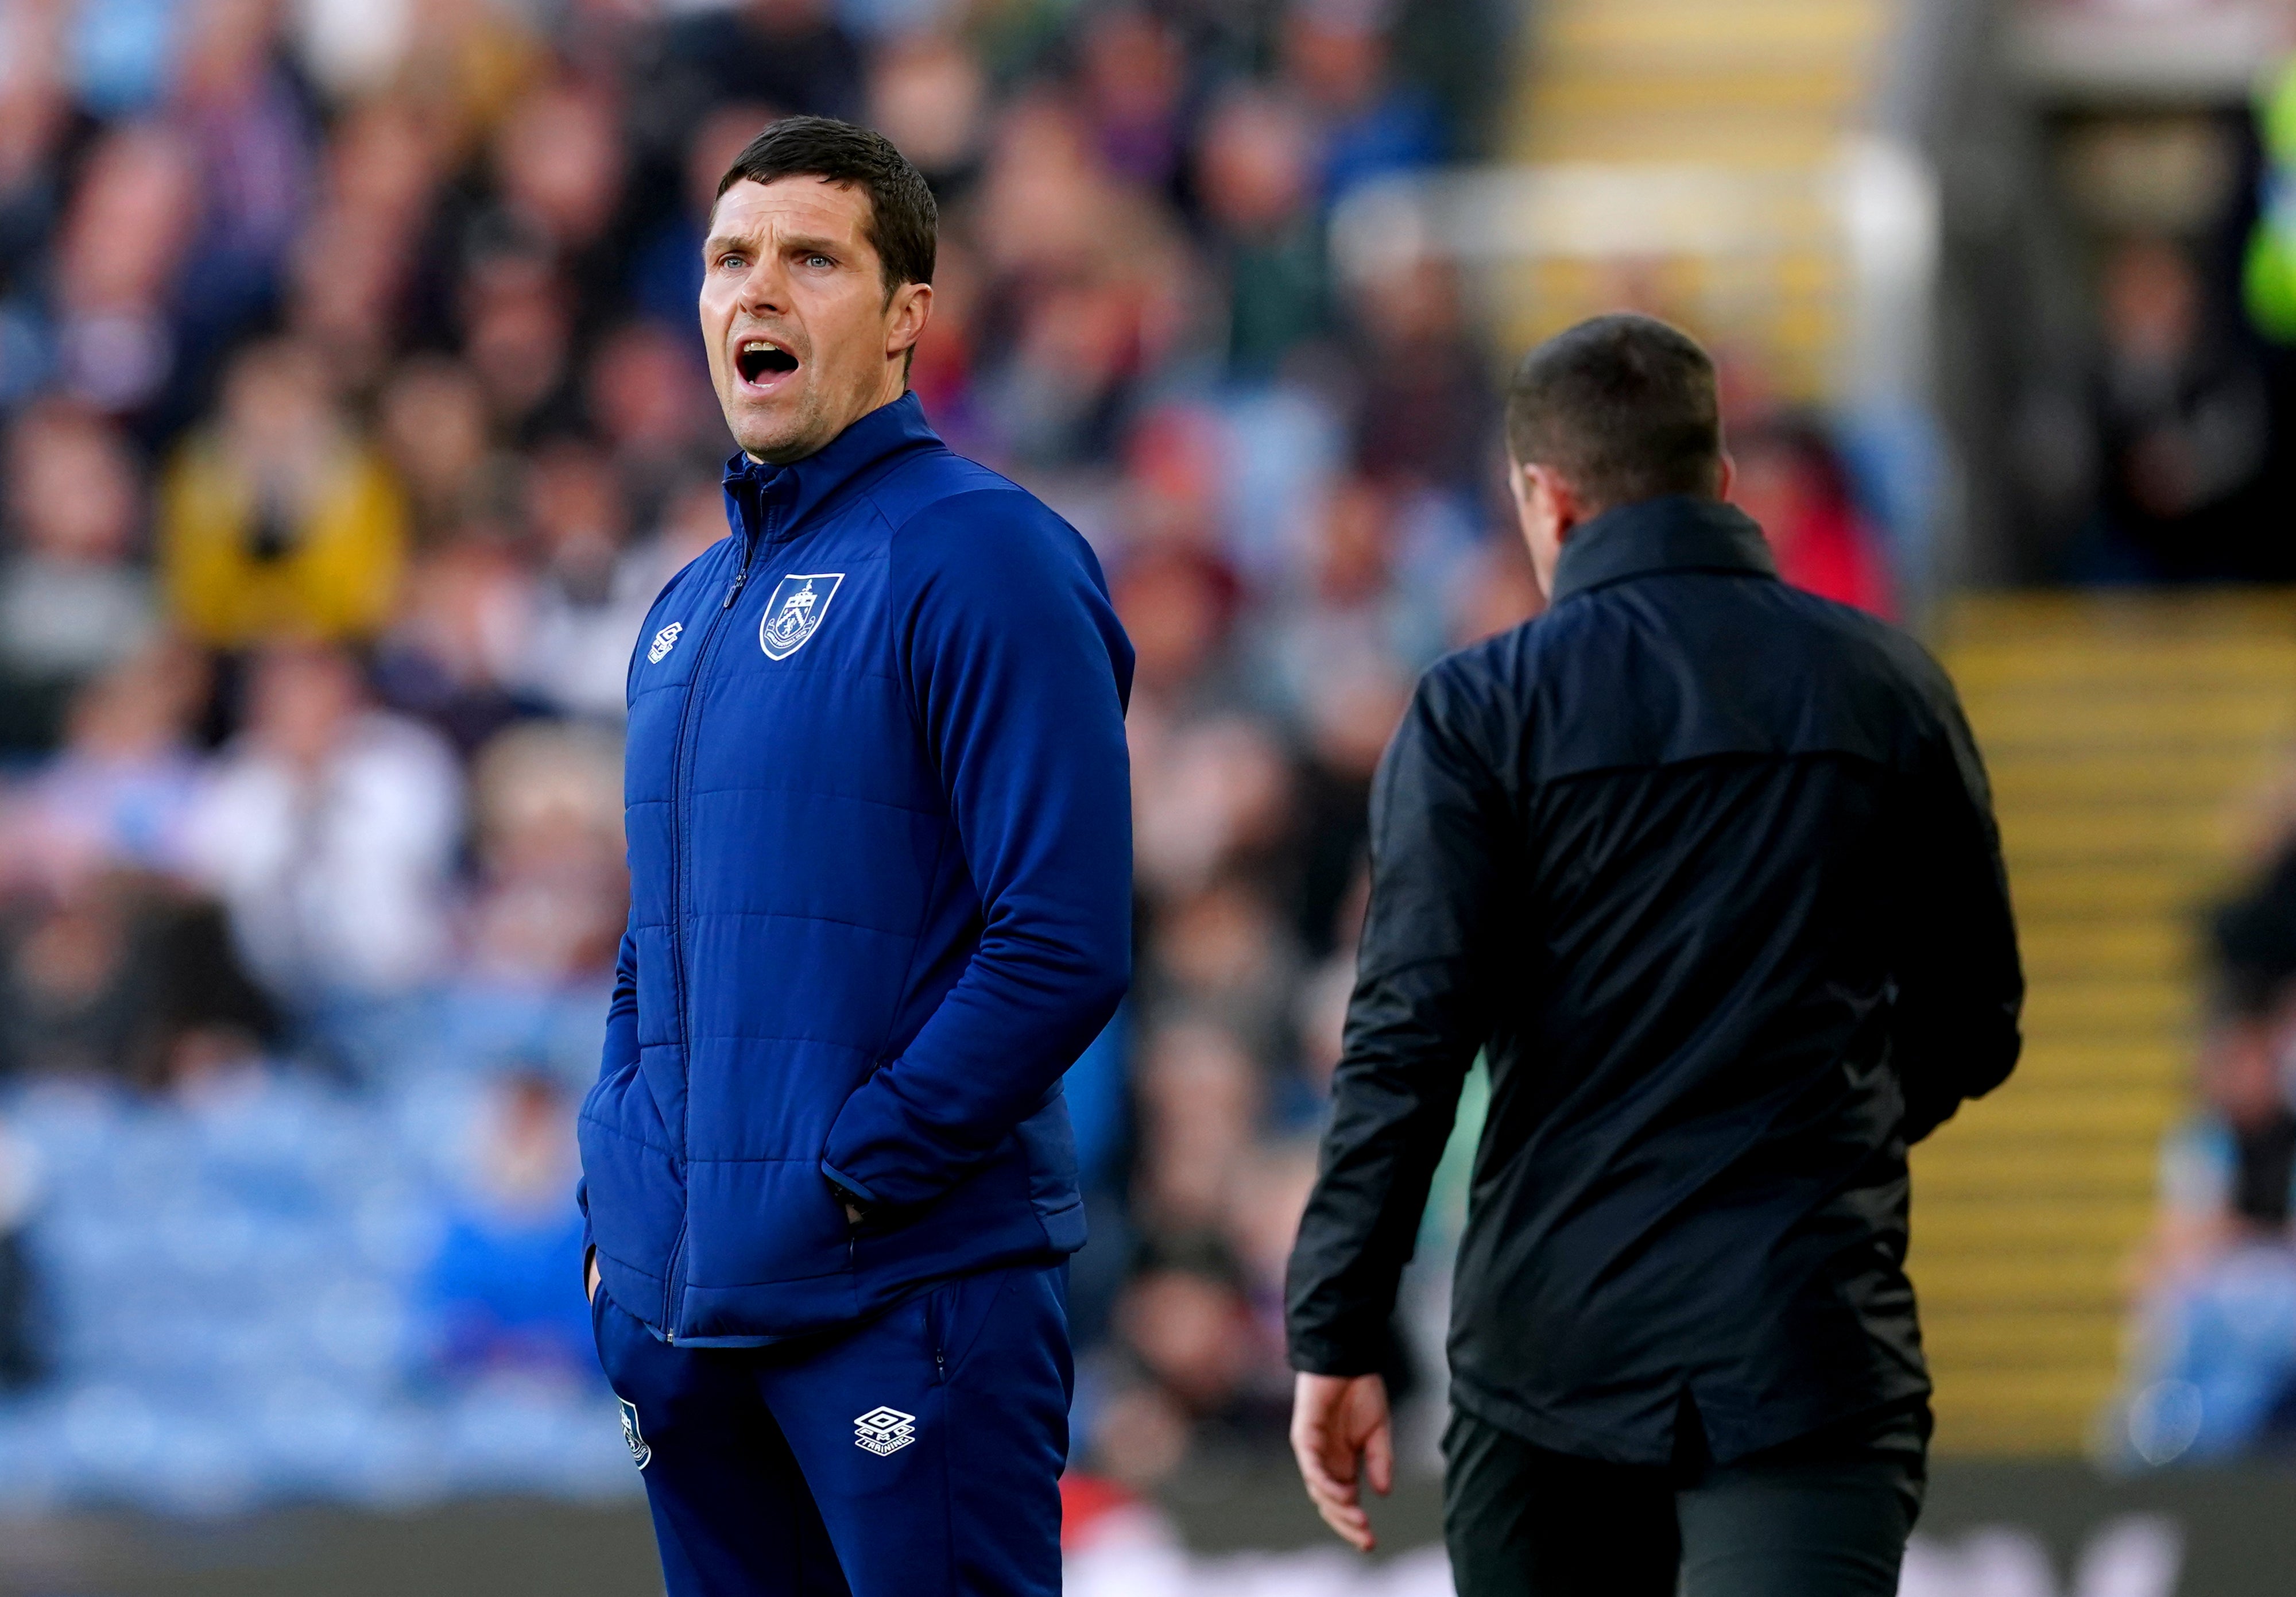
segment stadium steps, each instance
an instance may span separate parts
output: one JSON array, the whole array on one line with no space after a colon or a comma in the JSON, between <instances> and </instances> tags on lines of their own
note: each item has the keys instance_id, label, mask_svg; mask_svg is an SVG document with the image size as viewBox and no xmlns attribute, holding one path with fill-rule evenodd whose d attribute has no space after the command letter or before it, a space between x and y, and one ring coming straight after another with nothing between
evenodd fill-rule
<instances>
[{"instance_id":1,"label":"stadium steps","mask_svg":"<svg viewBox=\"0 0 2296 1597\"><path fill-rule=\"evenodd\" d=\"M1923 1304L1943 1449L1966 1453L2062 1455L2082 1452L2118 1381L2131 1255L2151 1224L2161 1139L2185 1107L2201 997L2197 910L2235 877L2238 802L2275 776L2296 740L2296 595L2276 593L2013 597L1966 599L1949 608L1939 638L1991 772L2029 975L2025 1059L2009 1084L1960 1115L1915 1154L1913 1272Z\"/></svg>"},{"instance_id":2,"label":"stadium steps","mask_svg":"<svg viewBox=\"0 0 2296 1597\"><path fill-rule=\"evenodd\" d=\"M1866 98L1872 55L1895 10L1884 0L1554 0L1535 27L1531 73L1515 138L1518 157L1530 161L1714 159L1767 161L1822 160L1830 154L1840 128Z\"/></svg>"},{"instance_id":3,"label":"stadium steps","mask_svg":"<svg viewBox=\"0 0 2296 1597\"><path fill-rule=\"evenodd\" d=\"M1889 0L1553 0L1535 11L1508 141L1509 159L1524 167L1617 173L1621 208L1646 203L1634 186L1636 175L1695 168L1706 187L1747 185L1746 213L1765 218L1746 240L1726 248L1697 245L1633 260L1591 256L1563 238L1514 264L1494 287L1496 303L1510 308L1502 333L1521 348L1587 315L1629 302L1677 317L1763 373L1766 384L1797 402L1821 399L1833 380L1849 287L1840 221L1826 185L1873 91L1874 64L1899 8ZM1803 201L1776 202L1781 186Z\"/></svg>"}]
</instances>

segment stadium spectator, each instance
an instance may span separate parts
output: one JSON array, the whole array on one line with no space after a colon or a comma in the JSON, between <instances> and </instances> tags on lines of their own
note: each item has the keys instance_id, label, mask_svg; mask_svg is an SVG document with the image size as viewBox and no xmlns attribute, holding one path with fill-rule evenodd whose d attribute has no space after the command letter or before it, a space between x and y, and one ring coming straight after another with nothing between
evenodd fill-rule
<instances>
[{"instance_id":1,"label":"stadium spectator","mask_svg":"<svg viewBox=\"0 0 2296 1597\"><path fill-rule=\"evenodd\" d=\"M2120 1442L2139 1461L2156 1465L2284 1449L2296 1439L2296 1086L2289 1065L2296 1056L2296 855L2283 855L2247 892L2218 909L2211 928L2220 1008L2202 1042L2197 1075L2199 1102L2171 1131L2161 1151L2159 1214L2136 1265L2137 1313Z\"/></svg>"},{"instance_id":2,"label":"stadium spectator","mask_svg":"<svg viewBox=\"0 0 2296 1597\"><path fill-rule=\"evenodd\" d=\"M276 1033L276 1020L268 1000L251 982L232 948L230 930L217 904L158 876L117 871L82 878L60 893L22 902L1 965L0 1078L114 1080L150 1090L164 1086L179 1068L188 1042L195 1053L208 1040L228 1036L236 1050L250 1050Z\"/></svg>"},{"instance_id":3,"label":"stadium spectator","mask_svg":"<svg viewBox=\"0 0 2296 1597\"><path fill-rule=\"evenodd\" d=\"M992 144L970 230L989 276L977 302L986 317L978 380L994 447L1019 465L1043 470L1104 461L1118 445L1131 402L1172 353L1187 322L1193 268L1169 211L1107 171L1081 115L1054 94L1040 90L1019 100L1004 113Z\"/></svg>"},{"instance_id":4,"label":"stadium spectator","mask_svg":"<svg viewBox=\"0 0 2296 1597\"><path fill-rule=\"evenodd\" d=\"M693 351L682 321L669 324L644 319L624 323L602 340L589 363L584 407L600 433L599 441L619 473L636 524L650 524L660 514L667 495L698 480L704 481L726 453L726 438L706 404L706 375Z\"/></svg>"},{"instance_id":5,"label":"stadium spectator","mask_svg":"<svg viewBox=\"0 0 2296 1597\"><path fill-rule=\"evenodd\" d=\"M696 13L672 23L663 42L663 63L641 92L695 116L727 101L761 99L785 113L815 114L852 119L863 111L865 62L859 46L837 20L827 0L742 0L734 6Z\"/></svg>"},{"instance_id":6,"label":"stadium spectator","mask_svg":"<svg viewBox=\"0 0 2296 1597\"><path fill-rule=\"evenodd\" d=\"M1118 1478L1151 1482L1187 1462L1197 1467L1262 1449L1271 1424L1283 1412L1283 1371L1278 1347L1255 1316L1239 1264L1218 1236L1190 1235L1151 1250L1126 1288L1114 1314L1122 1355L1149 1388L1128 1406L1158 1415L1145 1423L1152 1435L1147 1445L1113 1436L1114 1424L1102 1427Z\"/></svg>"},{"instance_id":7,"label":"stadium spectator","mask_svg":"<svg viewBox=\"0 0 2296 1597\"><path fill-rule=\"evenodd\" d=\"M439 178L440 130L420 124L404 102L375 101L346 116L331 147L316 211L295 243L289 267L284 317L287 332L308 346L327 351L327 379L339 393L363 399L377 387L415 297L427 207Z\"/></svg>"},{"instance_id":8,"label":"stadium spectator","mask_svg":"<svg viewBox=\"0 0 2296 1597\"><path fill-rule=\"evenodd\" d=\"M224 388L220 417L186 440L168 469L161 494L159 550L173 617L193 640L221 649L244 649L276 638L365 639L382 630L397 597L406 536L404 498L380 459L352 430L328 388L322 352L287 342L255 345L235 358Z\"/></svg>"},{"instance_id":9,"label":"stadium spectator","mask_svg":"<svg viewBox=\"0 0 2296 1597\"><path fill-rule=\"evenodd\" d=\"M402 991L440 967L448 955L447 898L462 821L462 778L447 747L421 726L372 707L356 663L338 649L281 643L265 650L253 665L247 727L216 765L188 825L192 870L228 903L243 952L274 992L302 1006Z\"/></svg>"},{"instance_id":10,"label":"stadium spectator","mask_svg":"<svg viewBox=\"0 0 2296 1597\"><path fill-rule=\"evenodd\" d=\"M1352 474L1336 482L1327 494L1300 589L1268 613L1265 645L1269 684L1287 696L1294 712L1313 705L1326 684L1355 678L1422 669L1441 652L1446 639L1440 594L1401 580L1399 539L1406 528L1397 495L1373 478Z\"/></svg>"},{"instance_id":11,"label":"stadium spectator","mask_svg":"<svg viewBox=\"0 0 2296 1597\"><path fill-rule=\"evenodd\" d=\"M1231 1180L1222 1238L1237 1263L1239 1277L1254 1321L1253 1341L1263 1349L1280 1346L1283 1335L1283 1280L1291 1247L1316 1175L1316 1152L1313 1139L1293 1136L1287 1140L1267 1142L1249 1154Z\"/></svg>"},{"instance_id":12,"label":"stadium spectator","mask_svg":"<svg viewBox=\"0 0 2296 1597\"><path fill-rule=\"evenodd\" d=\"M1358 366L1354 449L1360 470L1410 488L1431 488L1474 498L1485 491L1497 451L1494 424L1494 391L1484 354L1471 333L1455 268L1440 259L1422 257L1380 264L1344 287L1344 306L1350 333L1346 342Z\"/></svg>"},{"instance_id":13,"label":"stadium spectator","mask_svg":"<svg viewBox=\"0 0 2296 1597\"><path fill-rule=\"evenodd\" d=\"M1897 617L1894 586L1879 535L1860 512L1852 495L1844 465L1821 429L1804 421L1772 420L1731 436L1730 448L1738 470L1730 498L1764 529L1783 580L1891 621Z\"/></svg>"},{"instance_id":14,"label":"stadium spectator","mask_svg":"<svg viewBox=\"0 0 2296 1597\"><path fill-rule=\"evenodd\" d=\"M72 119L70 101L53 70L58 51L50 20L25 14L20 9L0 27L11 61L0 73L0 306L5 306L5 345L0 345L0 410L21 398L37 377L36 362L28 357L29 331L12 299L37 265L65 196L55 157L67 140Z\"/></svg>"},{"instance_id":15,"label":"stadium spectator","mask_svg":"<svg viewBox=\"0 0 2296 1597\"><path fill-rule=\"evenodd\" d=\"M468 1128L460 1180L449 1201L438 1247L425 1272L424 1292L436 1371L447 1379L467 1380L502 1371L588 1383L599 1379L581 1292L582 1225L563 1198L578 1172L570 1105L559 1083L545 1070L515 1067L494 1082Z\"/></svg>"},{"instance_id":16,"label":"stadium spectator","mask_svg":"<svg viewBox=\"0 0 2296 1597\"><path fill-rule=\"evenodd\" d=\"M2164 1225L2162 1270L2170 1278L2190 1273L2222 1251L2244 1241L2287 1241L2296 1179L2296 1107L2292 1107L2286 1062L2296 1045L2296 992L2284 986L2263 1003L2218 1024L2202 1051L2199 1111L2177 1130L2165 1155L2161 1186Z\"/></svg>"},{"instance_id":17,"label":"stadium spectator","mask_svg":"<svg viewBox=\"0 0 2296 1597\"><path fill-rule=\"evenodd\" d=\"M436 355L410 358L393 373L381 397L379 440L407 500L411 537L418 550L436 550L465 531L511 519L515 464L490 438L485 396L467 366Z\"/></svg>"},{"instance_id":18,"label":"stadium spectator","mask_svg":"<svg viewBox=\"0 0 2296 1597\"><path fill-rule=\"evenodd\" d=\"M526 523L539 558L519 679L531 697L558 712L619 720L623 712L631 645L658 589L621 582L623 548L629 537L631 511L611 456L591 439L570 435L538 447L529 458L525 484Z\"/></svg>"},{"instance_id":19,"label":"stadium spectator","mask_svg":"<svg viewBox=\"0 0 2296 1597\"><path fill-rule=\"evenodd\" d=\"M1286 9L1282 41L1284 69L1314 109L1321 131L1320 188L1326 203L1341 199L1349 189L1389 173L1431 165L1443 152L1444 129L1436 100L1426 89L1398 81L1390 69L1390 41L1384 24L1387 7L1374 0L1301 0Z\"/></svg>"},{"instance_id":20,"label":"stadium spectator","mask_svg":"<svg viewBox=\"0 0 2296 1597\"><path fill-rule=\"evenodd\" d=\"M1168 190L1179 177L1185 146L1188 67L1183 45L1173 22L1144 6L1115 4L1085 18L1081 29L1078 85L1080 101L1093 124L1094 141L1106 167L1123 180L1152 191Z\"/></svg>"},{"instance_id":21,"label":"stadium spectator","mask_svg":"<svg viewBox=\"0 0 2296 1597\"><path fill-rule=\"evenodd\" d=\"M2270 444L2269 396L2254 357L2215 321L2197 269L2180 243L2141 236L2118 244L2104 262L2101 289L2103 349L2096 391L2097 424L2105 458L2099 571L2079 574L2120 579L2199 579L2282 573L2296 569L2281 536L2260 521L2254 498Z\"/></svg>"},{"instance_id":22,"label":"stadium spectator","mask_svg":"<svg viewBox=\"0 0 2296 1597\"><path fill-rule=\"evenodd\" d=\"M1272 863L1292 839L1295 784L1285 752L1264 723L1244 715L1219 714L1175 727L1150 709L1135 711L1128 730L1135 755L1136 878L1142 892L1161 905L1203 887L1229 867Z\"/></svg>"},{"instance_id":23,"label":"stadium spectator","mask_svg":"<svg viewBox=\"0 0 2296 1597\"><path fill-rule=\"evenodd\" d=\"M0 985L7 1001L0 1023L6 1029L0 1061L8 1075L98 1076L121 1069L135 1026L134 995L130 989L130 924L124 883L111 878L84 882L74 891L45 902L20 906Z\"/></svg>"},{"instance_id":24,"label":"stadium spectator","mask_svg":"<svg viewBox=\"0 0 2296 1597\"><path fill-rule=\"evenodd\" d=\"M144 509L137 462L117 431L88 414L50 403L27 410L11 430L7 449L6 553L0 556L0 750L37 751L51 747L61 735L63 708L77 687L145 645L152 631L154 605L149 577L134 561Z\"/></svg>"},{"instance_id":25,"label":"stadium spectator","mask_svg":"<svg viewBox=\"0 0 2296 1597\"><path fill-rule=\"evenodd\" d=\"M495 199L470 218L468 236L472 248L529 254L544 263L570 294L575 323L583 329L596 327L616 310L623 286L625 234L614 226L622 205L626 175L622 129L614 108L601 89L568 77L538 85L516 104L496 132L491 152Z\"/></svg>"},{"instance_id":26,"label":"stadium spectator","mask_svg":"<svg viewBox=\"0 0 2296 1597\"><path fill-rule=\"evenodd\" d=\"M1373 778L1389 737L1400 720L1409 695L1409 681L1393 660L1364 659L1317 683L1307 707L1307 753L1301 783L1305 796L1298 819L1299 875L1295 890L1296 927L1306 950L1316 954L1353 940L1353 923L1341 924L1367 848L1366 816Z\"/></svg>"},{"instance_id":27,"label":"stadium spectator","mask_svg":"<svg viewBox=\"0 0 2296 1597\"><path fill-rule=\"evenodd\" d=\"M36 1339L37 1314L28 1224L37 1188L37 1174L30 1150L0 1120L0 1395L33 1386L43 1373L43 1362Z\"/></svg>"},{"instance_id":28,"label":"stadium spectator","mask_svg":"<svg viewBox=\"0 0 2296 1597\"><path fill-rule=\"evenodd\" d=\"M480 382L494 427L521 449L581 425L574 289L559 274L548 254L528 246L488 242L455 287L465 358Z\"/></svg>"},{"instance_id":29,"label":"stadium spectator","mask_svg":"<svg viewBox=\"0 0 2296 1597\"><path fill-rule=\"evenodd\" d=\"M535 720L504 730L488 742L473 761L472 783L479 842L480 881L469 911L461 978L528 986L570 985L584 992L610 976L626 918L627 877L622 856L619 750L614 738L583 727Z\"/></svg>"},{"instance_id":30,"label":"stadium spectator","mask_svg":"<svg viewBox=\"0 0 2296 1597\"><path fill-rule=\"evenodd\" d=\"M383 77L383 92L406 103L450 159L465 160L472 156L539 72L549 54L516 12L502 6L461 4L457 0L411 0L406 10L406 31ZM332 0L336 5L356 4L357 0Z\"/></svg>"},{"instance_id":31,"label":"stadium spectator","mask_svg":"<svg viewBox=\"0 0 2296 1597\"><path fill-rule=\"evenodd\" d=\"M2291 1232L2292 1187L2296 1187L2296 1110L2292 1110L2287 1061L2296 1040L2296 993L2284 985L2267 997L2244 1004L2216 1028L2202 1050L2200 1106L2172 1132L2162 1154L2160 1214L2144 1258L2129 1400L2123 1415L2126 1445L2144 1462L2202 1461L2285 1448L2296 1440L2296 1241Z\"/></svg>"},{"instance_id":32,"label":"stadium spectator","mask_svg":"<svg viewBox=\"0 0 2296 1597\"><path fill-rule=\"evenodd\" d=\"M1262 1070L1234 1033L1211 1021L1177 1018L1144 1041L1136 1069L1141 1124L1142 1172L1134 1199L1136 1216L1156 1234L1181 1236L1215 1231L1223 1220L1229 1186L1255 1136L1267 1091Z\"/></svg>"},{"instance_id":33,"label":"stadium spectator","mask_svg":"<svg viewBox=\"0 0 2296 1597\"><path fill-rule=\"evenodd\" d=\"M990 89L980 59L955 38L939 31L922 31L890 39L873 54L868 87L869 121L895 142L933 185L938 200L957 198L977 173L988 130ZM764 119L751 108L742 111L751 128ZM1137 95L1138 91L1128 83L1120 92ZM1111 155L1111 164L1123 170L1123 162Z\"/></svg>"},{"instance_id":34,"label":"stadium spectator","mask_svg":"<svg viewBox=\"0 0 2296 1597\"><path fill-rule=\"evenodd\" d=\"M59 895L100 870L123 867L165 872L184 865L184 831L200 777L190 739L190 722L208 687L204 662L193 650L157 641L78 689L67 713L64 745L9 794L0 797L0 898L28 890Z\"/></svg>"},{"instance_id":35,"label":"stadium spectator","mask_svg":"<svg viewBox=\"0 0 2296 1597\"><path fill-rule=\"evenodd\" d=\"M504 726L537 708L522 694L523 673L535 597L536 575L525 559L509 521L480 517L463 523L453 535L419 556L409 572L395 622L376 649L374 675L377 689L385 704L428 721L465 754Z\"/></svg>"},{"instance_id":36,"label":"stadium spectator","mask_svg":"<svg viewBox=\"0 0 2296 1597\"><path fill-rule=\"evenodd\" d=\"M180 133L162 124L138 122L109 128L86 156L51 248L43 331L60 392L110 414L128 417L157 406L167 385L178 375L183 339L174 317L188 246L197 235L204 185L194 148Z\"/></svg>"},{"instance_id":37,"label":"stadium spectator","mask_svg":"<svg viewBox=\"0 0 2296 1597\"><path fill-rule=\"evenodd\" d=\"M168 111L168 120L186 136L203 176L204 204L175 309L184 369L194 382L204 382L221 353L275 306L289 256L310 202L316 134L281 56L278 8L264 0L209 0L185 10Z\"/></svg>"},{"instance_id":38,"label":"stadium spectator","mask_svg":"<svg viewBox=\"0 0 2296 1597\"><path fill-rule=\"evenodd\" d=\"M1196 182L1220 243L1230 300L1227 353L1232 368L1249 376L1271 376L1292 350L1329 329L1328 284L1324 241L1315 205L1315 138L1307 116L1292 99L1267 88L1238 86L1227 92L1208 117L1198 147Z\"/></svg>"}]
</instances>

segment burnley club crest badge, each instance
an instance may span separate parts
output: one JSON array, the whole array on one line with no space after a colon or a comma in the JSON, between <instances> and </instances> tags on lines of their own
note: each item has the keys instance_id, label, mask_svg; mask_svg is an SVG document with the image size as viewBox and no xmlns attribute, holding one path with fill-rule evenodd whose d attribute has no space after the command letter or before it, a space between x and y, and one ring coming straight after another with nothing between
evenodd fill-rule
<instances>
[{"instance_id":1,"label":"burnley club crest badge","mask_svg":"<svg viewBox=\"0 0 2296 1597\"><path fill-rule=\"evenodd\" d=\"M760 646L766 656L775 661L784 660L806 644L820 626L844 573L820 573L785 576L775 589L760 624Z\"/></svg>"}]
</instances>

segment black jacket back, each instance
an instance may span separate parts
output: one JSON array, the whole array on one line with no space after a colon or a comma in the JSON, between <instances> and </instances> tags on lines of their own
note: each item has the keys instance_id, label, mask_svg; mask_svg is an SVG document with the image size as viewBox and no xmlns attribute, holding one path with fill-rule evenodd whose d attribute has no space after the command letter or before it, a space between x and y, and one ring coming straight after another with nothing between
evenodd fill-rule
<instances>
[{"instance_id":1,"label":"black jacket back","mask_svg":"<svg viewBox=\"0 0 2296 1597\"><path fill-rule=\"evenodd\" d=\"M1906 1276L1907 1144L2006 1075L2016 1059L2022 980L1984 775L1950 683L1918 645L1875 620L1780 583L1757 527L1730 506L1678 497L1619 508L1581 527L1566 546L1545 616L1439 663L1427 675L1385 759L1373 797L1373 890L1321 1173L1291 1266L1289 1328L1295 1367L1339 1375L1379 1368L1394 1296L1468 1066L1485 1051L1492 1085L1456 1272L1450 1349L1454 1402L1543 1447L1624 1462L1665 1462L1685 1397L1723 1462L1929 1389Z\"/></svg>"}]
</instances>

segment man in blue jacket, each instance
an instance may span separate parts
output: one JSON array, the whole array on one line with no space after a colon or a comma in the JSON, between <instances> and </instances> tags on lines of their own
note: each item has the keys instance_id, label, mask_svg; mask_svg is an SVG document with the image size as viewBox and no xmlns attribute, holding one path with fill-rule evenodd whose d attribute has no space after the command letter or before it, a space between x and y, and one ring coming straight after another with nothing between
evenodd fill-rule
<instances>
[{"instance_id":1,"label":"man in blue jacket","mask_svg":"<svg viewBox=\"0 0 2296 1597\"><path fill-rule=\"evenodd\" d=\"M769 125L725 175L708 233L700 311L711 375L740 452L724 475L732 533L669 582L645 622L629 670L626 816L633 901L611 1008L602 1075L580 1116L594 1323L633 1456L644 1473L672 1596L1057 1593L1059 1499L1071 1376L1064 1308L1066 1258L1085 1239L1062 1074L1110 1018L1128 981L1130 836L1124 716L1133 660L1089 547L1036 498L940 444L905 386L908 357L930 315L937 216L927 185L884 138L844 123L803 117Z\"/></svg>"}]
</instances>

